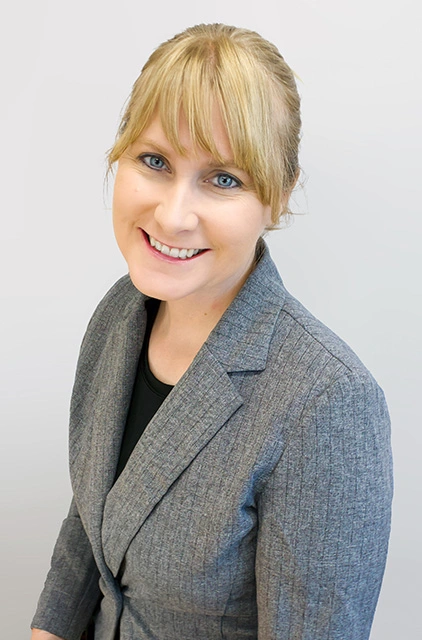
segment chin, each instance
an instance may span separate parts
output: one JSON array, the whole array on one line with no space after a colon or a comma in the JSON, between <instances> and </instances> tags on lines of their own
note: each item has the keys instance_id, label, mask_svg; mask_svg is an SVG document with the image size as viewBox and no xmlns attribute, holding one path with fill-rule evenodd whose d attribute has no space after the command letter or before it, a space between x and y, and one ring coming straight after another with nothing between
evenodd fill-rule
<instances>
[{"instance_id":1,"label":"chin","mask_svg":"<svg viewBox=\"0 0 422 640\"><path fill-rule=\"evenodd\" d=\"M157 299L163 301L175 300L183 297L187 294L183 292L178 292L173 283L169 283L166 287L164 283L161 286L156 283L154 285L154 280L157 280L157 276L146 278L144 274L140 275L133 271L129 270L129 275L134 286L143 294L148 297Z\"/></svg>"},{"instance_id":2,"label":"chin","mask_svg":"<svg viewBox=\"0 0 422 640\"><path fill-rule=\"evenodd\" d=\"M135 287L139 291L143 294L148 297L154 298L161 299L157 294L159 293L157 288L152 285L143 278L136 277L130 270L129 275L131 279L132 283Z\"/></svg>"}]
</instances>

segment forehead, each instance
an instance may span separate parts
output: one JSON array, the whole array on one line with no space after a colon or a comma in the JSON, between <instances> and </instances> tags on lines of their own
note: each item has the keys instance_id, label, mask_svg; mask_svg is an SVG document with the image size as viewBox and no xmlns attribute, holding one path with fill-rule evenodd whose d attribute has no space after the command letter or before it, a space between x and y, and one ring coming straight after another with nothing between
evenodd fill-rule
<instances>
[{"instance_id":1,"label":"forehead","mask_svg":"<svg viewBox=\"0 0 422 640\"><path fill-rule=\"evenodd\" d=\"M216 153L212 153L205 141L201 139L200 132L192 131L184 112L180 109L177 131L177 140L172 140L172 132L170 127L166 126L166 123L161 120L160 115L156 112L153 117L138 137L134 144L140 144L145 143L154 144L164 150L171 150L185 155L200 156L206 155L211 159L220 162L233 163L233 154L229 139L228 133L223 121L219 108L215 107L212 111L211 116L211 125L210 129L213 143Z\"/></svg>"}]
</instances>

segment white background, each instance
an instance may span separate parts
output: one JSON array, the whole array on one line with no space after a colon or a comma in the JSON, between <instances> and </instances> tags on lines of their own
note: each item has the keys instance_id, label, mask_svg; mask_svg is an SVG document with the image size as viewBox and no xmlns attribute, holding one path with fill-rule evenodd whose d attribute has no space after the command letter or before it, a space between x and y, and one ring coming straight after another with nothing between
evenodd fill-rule
<instances>
[{"instance_id":1,"label":"white background","mask_svg":"<svg viewBox=\"0 0 422 640\"><path fill-rule=\"evenodd\" d=\"M162 41L193 23L218 21L254 29L276 44L300 78L304 122L301 160L306 178L304 186L296 191L294 207L299 214L288 229L271 234L270 245L286 286L316 315L351 344L385 390L393 423L396 487L390 554L371 640L415 640L421 636L421 437L419 404L421 393L421 266L419 259L421 240L421 7L419 0L356 0L352 2L333 0L260 0L254 4L232 0L162 2L78 0L72 2L17 0L3 9L0 29L1 91L1 320L1 506L2 637L11 640L29 638L29 625L48 566L53 544L71 497L67 466L67 422L68 404L80 341L90 315L102 295L126 269L112 236L109 194L104 190L105 152L112 144L122 107L146 57Z\"/></svg>"}]
</instances>

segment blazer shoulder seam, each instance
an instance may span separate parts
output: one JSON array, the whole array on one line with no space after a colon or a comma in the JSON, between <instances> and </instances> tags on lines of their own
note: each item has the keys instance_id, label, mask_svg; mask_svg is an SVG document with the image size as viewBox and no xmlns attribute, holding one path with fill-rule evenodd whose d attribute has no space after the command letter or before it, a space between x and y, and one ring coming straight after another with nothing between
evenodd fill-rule
<instances>
[{"instance_id":1,"label":"blazer shoulder seam","mask_svg":"<svg viewBox=\"0 0 422 640\"><path fill-rule=\"evenodd\" d=\"M349 365L340 357L334 353L328 346L317 337L314 333L310 331L308 327L290 312L283 306L281 309L281 314L284 314L288 316L298 325L302 328L304 332L308 334L313 341L317 343L334 359L346 369L350 374L355 375L359 372L354 369ZM340 337L335 334L327 327L327 331L329 331L332 335L349 349L351 349L344 342ZM354 354L357 359L359 360L357 355ZM363 363L362 365L363 369L364 367ZM354 352L351 350L352 354Z\"/></svg>"}]
</instances>

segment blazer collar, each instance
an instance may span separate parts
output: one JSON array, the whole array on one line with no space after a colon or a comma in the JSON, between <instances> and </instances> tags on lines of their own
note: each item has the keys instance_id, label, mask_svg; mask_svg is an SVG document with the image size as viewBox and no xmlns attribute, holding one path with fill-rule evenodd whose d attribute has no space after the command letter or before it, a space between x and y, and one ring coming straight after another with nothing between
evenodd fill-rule
<instances>
[{"instance_id":1,"label":"blazer collar","mask_svg":"<svg viewBox=\"0 0 422 640\"><path fill-rule=\"evenodd\" d=\"M270 256L269 250L265 242L261 239L257 245L256 266L238 294L206 341L206 345L227 372L244 371L252 370L259 371L265 368L271 339L275 324L286 296L286 292L276 267Z\"/></svg>"}]
</instances>

